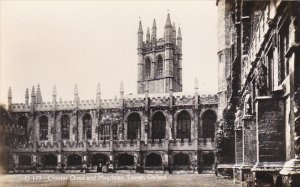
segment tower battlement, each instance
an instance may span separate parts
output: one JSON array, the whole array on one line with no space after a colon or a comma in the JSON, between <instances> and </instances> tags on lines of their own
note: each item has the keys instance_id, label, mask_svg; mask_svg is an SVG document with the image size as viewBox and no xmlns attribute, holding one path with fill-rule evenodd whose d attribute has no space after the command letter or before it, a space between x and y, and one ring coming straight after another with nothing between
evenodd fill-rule
<instances>
[{"instance_id":1,"label":"tower battlement","mask_svg":"<svg viewBox=\"0 0 300 187\"><path fill-rule=\"evenodd\" d=\"M140 20L138 31L138 45L137 49L138 53L138 74L137 87L138 93L143 93L147 90L150 93L167 93L171 91L176 92L181 92L182 90L182 39L180 27L179 27L176 35L176 27L174 22L172 26L170 15L168 13L166 23L164 29L164 37L157 39L157 33L156 20L154 19L152 27L152 31L150 36L150 31L148 26L146 35L146 39L143 38L143 32L142 23Z\"/></svg>"}]
</instances>

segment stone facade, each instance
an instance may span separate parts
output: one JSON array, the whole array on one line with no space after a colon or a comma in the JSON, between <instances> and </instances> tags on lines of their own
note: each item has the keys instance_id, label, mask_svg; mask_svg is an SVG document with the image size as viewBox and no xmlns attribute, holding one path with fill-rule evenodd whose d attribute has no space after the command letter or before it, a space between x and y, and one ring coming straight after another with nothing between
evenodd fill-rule
<instances>
[{"instance_id":1,"label":"stone facade","mask_svg":"<svg viewBox=\"0 0 300 187\"><path fill-rule=\"evenodd\" d=\"M221 173L226 167L237 183L241 183L250 186L300 186L299 155L298 127L297 122L299 115L299 63L300 53L299 49L300 35L300 3L296 1L249 1L219 0L217 4L219 11L219 31L226 31L219 34L219 50L218 55L225 54L225 58L219 61L219 113L223 114L219 121L217 152L219 164L218 169ZM232 143L230 149L235 151L234 158L231 151L225 151L224 144L229 138ZM224 163L230 163L227 167ZM231 160L228 156L235 159Z\"/></svg>"},{"instance_id":2,"label":"stone facade","mask_svg":"<svg viewBox=\"0 0 300 187\"><path fill-rule=\"evenodd\" d=\"M148 56L152 59L151 64L158 54L163 59L162 74L163 78L155 80L152 75L154 70L150 69L149 80L138 82L138 87L143 86L139 91L143 94L131 95L125 95L123 85L121 84L119 97L111 100L105 100L101 98L100 84L98 85L96 100L80 101L77 85L74 90L74 99L70 101L58 101L55 86L52 95L52 102L43 102L40 86L32 88L31 99L29 99L29 90L25 91L25 103L12 103L12 96L11 91L8 98L8 108L15 124L19 124L25 131L25 135L16 142L10 142L10 150L9 171L17 173L24 172L52 172L56 171L67 172L74 172L87 168L87 171L95 172L98 164L111 163L117 171L136 169L141 172L160 172L164 171L177 172L184 170L188 172L199 172L211 170L214 166L214 148L215 124L217 119L218 99L216 95L199 95L196 81L195 86L195 92L189 96L177 91L181 91L181 70L175 81L172 77L164 77L170 65L176 60L179 65L180 54L178 46L175 47L176 39L175 34L170 35L169 31L165 31L165 39L156 41L155 32L152 33L152 39L154 43L150 43L150 35L147 34L147 42L139 39L138 49L139 69L139 81L144 74L144 70L141 65ZM155 47L151 53L142 52L147 49L147 45L157 46L161 52L156 51ZM170 25L170 16L168 15L166 29L175 33L174 26ZM177 52L177 57L173 60L166 56ZM140 22L138 37L141 37L141 24ZM177 40L181 38L179 29ZM163 42L169 40L171 36L172 42ZM172 84L166 83L171 80Z\"/></svg>"}]
</instances>

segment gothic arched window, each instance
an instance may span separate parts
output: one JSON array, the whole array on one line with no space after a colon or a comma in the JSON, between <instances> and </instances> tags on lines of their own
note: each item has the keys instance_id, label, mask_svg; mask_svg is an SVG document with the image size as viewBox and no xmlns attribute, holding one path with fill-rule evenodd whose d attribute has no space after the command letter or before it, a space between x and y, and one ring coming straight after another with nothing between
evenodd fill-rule
<instances>
[{"instance_id":1,"label":"gothic arched window","mask_svg":"<svg viewBox=\"0 0 300 187\"><path fill-rule=\"evenodd\" d=\"M158 59L157 60L157 76L160 77L163 75L163 58L159 55Z\"/></svg>"},{"instance_id":2,"label":"gothic arched window","mask_svg":"<svg viewBox=\"0 0 300 187\"><path fill-rule=\"evenodd\" d=\"M164 114L162 112L159 112L155 113L152 119L152 139L164 139L165 135L165 131L166 121Z\"/></svg>"},{"instance_id":3,"label":"gothic arched window","mask_svg":"<svg viewBox=\"0 0 300 187\"><path fill-rule=\"evenodd\" d=\"M146 77L150 77L151 73L151 61L148 57L145 62L145 75Z\"/></svg>"},{"instance_id":4,"label":"gothic arched window","mask_svg":"<svg viewBox=\"0 0 300 187\"><path fill-rule=\"evenodd\" d=\"M48 140L48 118L46 116L42 116L39 120L40 128L40 140Z\"/></svg>"},{"instance_id":5,"label":"gothic arched window","mask_svg":"<svg viewBox=\"0 0 300 187\"><path fill-rule=\"evenodd\" d=\"M70 121L69 116L65 115L64 114L61 118L61 138L64 139L69 139L69 135Z\"/></svg>"},{"instance_id":6,"label":"gothic arched window","mask_svg":"<svg viewBox=\"0 0 300 187\"><path fill-rule=\"evenodd\" d=\"M212 111L209 110L204 113L202 118L203 122L203 134L204 138L211 138L213 142L214 139L215 129L216 118L216 114Z\"/></svg>"},{"instance_id":7,"label":"gothic arched window","mask_svg":"<svg viewBox=\"0 0 300 187\"><path fill-rule=\"evenodd\" d=\"M189 113L185 111L183 111L179 113L177 119L177 138L184 139L186 138L190 140L191 132L190 134L191 124L191 119Z\"/></svg>"},{"instance_id":8,"label":"gothic arched window","mask_svg":"<svg viewBox=\"0 0 300 187\"><path fill-rule=\"evenodd\" d=\"M18 125L25 129L27 128L27 117L23 116L21 116L18 120Z\"/></svg>"},{"instance_id":9,"label":"gothic arched window","mask_svg":"<svg viewBox=\"0 0 300 187\"><path fill-rule=\"evenodd\" d=\"M128 118L127 137L127 139L131 140L133 139L137 139L138 128L139 130L141 125L141 120L139 114L135 113L132 114L130 114Z\"/></svg>"},{"instance_id":10,"label":"gothic arched window","mask_svg":"<svg viewBox=\"0 0 300 187\"><path fill-rule=\"evenodd\" d=\"M86 139L88 140L92 139L92 122L91 115L89 114L85 114L82 119L83 121L83 132Z\"/></svg>"}]
</instances>

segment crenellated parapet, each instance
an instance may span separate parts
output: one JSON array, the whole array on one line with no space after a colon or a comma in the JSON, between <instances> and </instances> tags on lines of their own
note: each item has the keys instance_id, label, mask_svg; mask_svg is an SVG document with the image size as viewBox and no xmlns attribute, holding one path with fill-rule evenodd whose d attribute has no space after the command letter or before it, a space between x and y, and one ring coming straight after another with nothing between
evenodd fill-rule
<instances>
[{"instance_id":1,"label":"crenellated parapet","mask_svg":"<svg viewBox=\"0 0 300 187\"><path fill-rule=\"evenodd\" d=\"M25 129L22 127L16 124L12 124L11 126L7 125L3 126L0 126L0 132L3 132L8 134L19 135L25 135L26 129Z\"/></svg>"},{"instance_id":2,"label":"crenellated parapet","mask_svg":"<svg viewBox=\"0 0 300 187\"><path fill-rule=\"evenodd\" d=\"M179 96L175 96L174 100L174 102L175 100L174 105L179 105L177 106L184 105L194 105L195 101L195 97L192 95L177 95Z\"/></svg>"},{"instance_id":3,"label":"crenellated parapet","mask_svg":"<svg viewBox=\"0 0 300 187\"><path fill-rule=\"evenodd\" d=\"M101 100L101 108L107 109L118 108L119 108L121 104L119 100L117 99L107 99L109 100L104 99L106 100Z\"/></svg>"},{"instance_id":4,"label":"crenellated parapet","mask_svg":"<svg viewBox=\"0 0 300 187\"><path fill-rule=\"evenodd\" d=\"M59 151L60 149L61 144L59 142L53 141L40 141L42 142L37 142L37 147L38 151L43 152L52 152Z\"/></svg>"},{"instance_id":5,"label":"crenellated parapet","mask_svg":"<svg viewBox=\"0 0 300 187\"><path fill-rule=\"evenodd\" d=\"M218 104L218 96L216 95L201 95L200 99L200 103L203 104Z\"/></svg>"},{"instance_id":6,"label":"crenellated parapet","mask_svg":"<svg viewBox=\"0 0 300 187\"><path fill-rule=\"evenodd\" d=\"M145 98L143 97L132 98L128 97L130 98L125 98L124 101L124 107L127 108L134 108L145 107Z\"/></svg>"},{"instance_id":7,"label":"crenellated parapet","mask_svg":"<svg viewBox=\"0 0 300 187\"><path fill-rule=\"evenodd\" d=\"M62 151L86 151L86 142L84 141L63 141L62 144Z\"/></svg>"},{"instance_id":8,"label":"crenellated parapet","mask_svg":"<svg viewBox=\"0 0 300 187\"><path fill-rule=\"evenodd\" d=\"M159 95L158 97L150 98L150 106L168 106L169 104L169 97L165 96L160 97Z\"/></svg>"},{"instance_id":9,"label":"crenellated parapet","mask_svg":"<svg viewBox=\"0 0 300 187\"><path fill-rule=\"evenodd\" d=\"M168 149L175 151L192 150L196 150L198 149L197 142L198 141L190 141L187 139L183 139L183 141L178 139L173 139L175 140L170 140L170 143L169 141L170 148Z\"/></svg>"},{"instance_id":10,"label":"crenellated parapet","mask_svg":"<svg viewBox=\"0 0 300 187\"><path fill-rule=\"evenodd\" d=\"M25 144L15 145L13 149L13 152L34 152L35 150L35 143L33 142L29 142Z\"/></svg>"},{"instance_id":11,"label":"crenellated parapet","mask_svg":"<svg viewBox=\"0 0 300 187\"><path fill-rule=\"evenodd\" d=\"M153 139L155 140L148 140L147 143L144 144L144 149L148 151L167 151L169 149L168 145L169 141L167 140L163 140L159 141L158 139Z\"/></svg>"},{"instance_id":12,"label":"crenellated parapet","mask_svg":"<svg viewBox=\"0 0 300 187\"><path fill-rule=\"evenodd\" d=\"M11 111L14 112L26 112L30 111L30 106L23 103L15 103L11 105Z\"/></svg>"}]
</instances>

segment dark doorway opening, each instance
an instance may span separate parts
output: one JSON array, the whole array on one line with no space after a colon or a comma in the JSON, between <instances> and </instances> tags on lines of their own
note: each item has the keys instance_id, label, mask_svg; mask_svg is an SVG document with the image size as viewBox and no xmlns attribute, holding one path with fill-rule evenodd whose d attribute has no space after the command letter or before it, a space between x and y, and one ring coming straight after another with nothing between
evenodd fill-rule
<instances>
[{"instance_id":1,"label":"dark doorway opening","mask_svg":"<svg viewBox=\"0 0 300 187\"><path fill-rule=\"evenodd\" d=\"M31 157L27 155L20 155L19 158L19 166L30 166L31 164Z\"/></svg>"},{"instance_id":2,"label":"dark doorway opening","mask_svg":"<svg viewBox=\"0 0 300 187\"><path fill-rule=\"evenodd\" d=\"M189 166L189 155L181 153L177 154L174 156L174 165L177 166Z\"/></svg>"},{"instance_id":3,"label":"dark doorway opening","mask_svg":"<svg viewBox=\"0 0 300 187\"><path fill-rule=\"evenodd\" d=\"M133 166L134 164L134 157L131 155L124 153L126 154L123 154L119 155L118 160L118 165L121 166Z\"/></svg>"},{"instance_id":4,"label":"dark doorway opening","mask_svg":"<svg viewBox=\"0 0 300 187\"><path fill-rule=\"evenodd\" d=\"M47 154L49 155L44 155L42 158L42 165L47 167L50 166L57 166L57 158L56 156L52 154Z\"/></svg>"},{"instance_id":5,"label":"dark doorway opening","mask_svg":"<svg viewBox=\"0 0 300 187\"><path fill-rule=\"evenodd\" d=\"M98 165L97 166L101 163L103 165L107 163L108 159L108 157L106 155L102 154L96 154L92 156L92 166Z\"/></svg>"},{"instance_id":6,"label":"dark doorway opening","mask_svg":"<svg viewBox=\"0 0 300 187\"><path fill-rule=\"evenodd\" d=\"M67 157L67 162L68 166L78 166L82 165L82 157L78 155L74 154Z\"/></svg>"},{"instance_id":7,"label":"dark doorway opening","mask_svg":"<svg viewBox=\"0 0 300 187\"><path fill-rule=\"evenodd\" d=\"M162 159L160 155L153 153L152 153L146 156L146 167L161 166L162 164Z\"/></svg>"}]
</instances>

